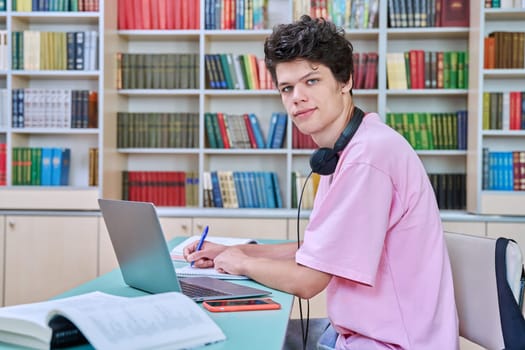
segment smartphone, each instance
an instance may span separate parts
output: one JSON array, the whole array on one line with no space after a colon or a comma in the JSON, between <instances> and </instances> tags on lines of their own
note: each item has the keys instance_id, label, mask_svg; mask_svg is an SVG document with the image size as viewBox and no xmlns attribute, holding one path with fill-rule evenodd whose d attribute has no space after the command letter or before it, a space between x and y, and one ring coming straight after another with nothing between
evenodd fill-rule
<instances>
[{"instance_id":1,"label":"smartphone","mask_svg":"<svg viewBox=\"0 0 525 350\"><path fill-rule=\"evenodd\" d=\"M240 311L263 310L271 310L280 309L280 304L274 301L270 298L259 298L253 299L239 299L223 300L219 300L203 301L203 307L212 312L221 312Z\"/></svg>"}]
</instances>

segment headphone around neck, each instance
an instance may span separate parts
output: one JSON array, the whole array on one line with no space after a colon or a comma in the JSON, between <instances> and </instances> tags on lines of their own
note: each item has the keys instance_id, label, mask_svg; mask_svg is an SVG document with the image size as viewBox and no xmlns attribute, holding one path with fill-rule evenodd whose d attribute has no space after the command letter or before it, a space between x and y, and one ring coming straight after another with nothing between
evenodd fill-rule
<instances>
[{"instance_id":1,"label":"headphone around neck","mask_svg":"<svg viewBox=\"0 0 525 350\"><path fill-rule=\"evenodd\" d=\"M316 150L310 158L310 166L313 172L323 175L330 175L335 171L339 158L339 152L342 151L352 138L360 125L365 114L361 109L356 106L354 106L351 119L335 143L333 148L323 147Z\"/></svg>"}]
</instances>

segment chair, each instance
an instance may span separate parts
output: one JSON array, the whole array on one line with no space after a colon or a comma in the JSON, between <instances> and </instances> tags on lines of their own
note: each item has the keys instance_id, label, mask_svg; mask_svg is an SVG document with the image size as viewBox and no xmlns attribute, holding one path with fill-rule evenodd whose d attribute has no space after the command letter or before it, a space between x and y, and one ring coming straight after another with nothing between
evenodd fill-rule
<instances>
[{"instance_id":1,"label":"chair","mask_svg":"<svg viewBox=\"0 0 525 350\"><path fill-rule=\"evenodd\" d=\"M525 322L520 305L522 301L523 291L522 282L524 277L521 251L515 242L504 238L495 239L491 238L446 232L445 236L451 263L459 322L459 332L461 336L487 349L525 349Z\"/></svg>"}]
</instances>

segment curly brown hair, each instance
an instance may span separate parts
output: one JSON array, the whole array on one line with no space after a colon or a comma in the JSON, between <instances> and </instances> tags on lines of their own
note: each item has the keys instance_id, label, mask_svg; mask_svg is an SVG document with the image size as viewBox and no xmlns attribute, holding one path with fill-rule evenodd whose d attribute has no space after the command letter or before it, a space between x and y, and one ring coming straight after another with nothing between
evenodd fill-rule
<instances>
[{"instance_id":1,"label":"curly brown hair","mask_svg":"<svg viewBox=\"0 0 525 350\"><path fill-rule=\"evenodd\" d=\"M352 77L354 71L353 62L353 46L345 37L344 29L336 27L333 23L321 18L314 19L307 15L303 15L299 20L289 24L282 24L275 26L272 33L265 41L264 47L266 68L270 71L273 81L277 86L276 68L277 64L292 61L296 59L304 59L311 62L323 64L330 69L335 79L340 82L345 83Z\"/></svg>"}]
</instances>

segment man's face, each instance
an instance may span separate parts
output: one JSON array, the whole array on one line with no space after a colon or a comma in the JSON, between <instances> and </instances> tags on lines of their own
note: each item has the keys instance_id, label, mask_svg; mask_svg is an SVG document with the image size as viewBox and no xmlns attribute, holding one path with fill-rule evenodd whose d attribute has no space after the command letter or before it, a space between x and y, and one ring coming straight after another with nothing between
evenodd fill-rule
<instances>
[{"instance_id":1,"label":"man's face","mask_svg":"<svg viewBox=\"0 0 525 350\"><path fill-rule=\"evenodd\" d=\"M326 137L318 137L322 134L330 135L339 133L340 123L336 122L344 111L345 105L343 92L350 90L350 85L341 83L336 80L328 67L324 65L310 62L305 60L296 60L291 62L279 63L276 67L277 86L280 92L282 101L287 112L301 132L313 136L316 141L326 139Z\"/></svg>"}]
</instances>

